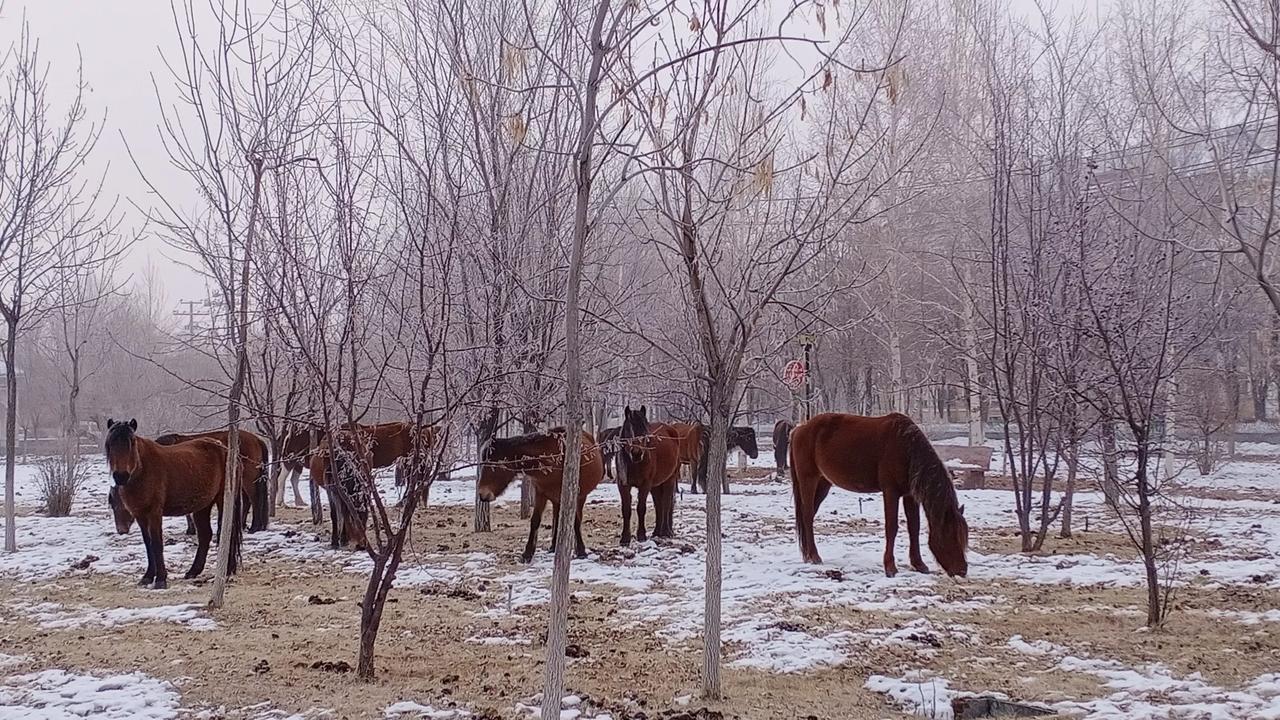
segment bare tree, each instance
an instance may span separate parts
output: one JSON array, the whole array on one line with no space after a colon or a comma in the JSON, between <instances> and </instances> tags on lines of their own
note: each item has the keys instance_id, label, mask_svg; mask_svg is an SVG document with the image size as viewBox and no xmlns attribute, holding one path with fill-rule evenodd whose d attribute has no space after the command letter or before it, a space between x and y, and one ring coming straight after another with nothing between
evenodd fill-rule
<instances>
[{"instance_id":1,"label":"bare tree","mask_svg":"<svg viewBox=\"0 0 1280 720\"><path fill-rule=\"evenodd\" d=\"M18 38L0 56L0 71L4 82L0 105L0 312L6 328L3 345L6 381L5 551L17 551L14 488L18 401L17 350L20 337L50 306L47 285L59 266L58 258L78 254L67 248L81 249L95 242L111 228L110 212L97 207L101 186L87 181L85 165L99 138L100 126L89 120L84 102L85 85L79 74L64 113L56 112L49 79L50 66L42 60L39 44L24 17Z\"/></svg>"}]
</instances>

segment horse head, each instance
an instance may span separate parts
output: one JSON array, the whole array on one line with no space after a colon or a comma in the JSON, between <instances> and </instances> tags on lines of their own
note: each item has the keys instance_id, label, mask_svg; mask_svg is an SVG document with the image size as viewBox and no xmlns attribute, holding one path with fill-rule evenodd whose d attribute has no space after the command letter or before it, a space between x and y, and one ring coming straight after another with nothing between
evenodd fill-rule
<instances>
[{"instance_id":1,"label":"horse head","mask_svg":"<svg viewBox=\"0 0 1280 720\"><path fill-rule=\"evenodd\" d=\"M966 577L968 568L966 555L969 533L967 521L964 516L964 505L958 505L951 510L941 514L940 522L935 523L934 518L930 518L930 523L928 544L932 553L946 573L951 576Z\"/></svg>"},{"instance_id":2,"label":"horse head","mask_svg":"<svg viewBox=\"0 0 1280 720\"><path fill-rule=\"evenodd\" d=\"M141 461L136 445L136 436L137 422L135 418L127 422L117 422L109 418L107 424L108 432L105 444L105 450L110 472L115 485L124 486L141 468Z\"/></svg>"},{"instance_id":3,"label":"horse head","mask_svg":"<svg viewBox=\"0 0 1280 720\"><path fill-rule=\"evenodd\" d=\"M504 492L519 472L511 460L508 444L503 439L492 438L482 447L477 490L480 500L487 502L491 502Z\"/></svg>"},{"instance_id":4,"label":"horse head","mask_svg":"<svg viewBox=\"0 0 1280 720\"><path fill-rule=\"evenodd\" d=\"M749 426L737 426L729 428L729 439L731 447L737 446L752 459L758 458L758 450L756 434L754 428Z\"/></svg>"},{"instance_id":5,"label":"horse head","mask_svg":"<svg viewBox=\"0 0 1280 720\"><path fill-rule=\"evenodd\" d=\"M119 497L119 489L114 485L109 488L108 495L108 504L111 509L117 532L122 535L128 534L134 521L134 517L124 505L122 501Z\"/></svg>"}]
</instances>

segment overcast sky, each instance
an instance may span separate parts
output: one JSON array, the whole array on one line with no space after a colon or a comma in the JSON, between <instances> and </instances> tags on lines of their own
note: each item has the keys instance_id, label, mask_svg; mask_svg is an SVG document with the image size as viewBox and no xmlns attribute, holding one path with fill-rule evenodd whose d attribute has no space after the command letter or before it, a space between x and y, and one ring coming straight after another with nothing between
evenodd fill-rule
<instances>
[{"instance_id":1,"label":"overcast sky","mask_svg":"<svg viewBox=\"0 0 1280 720\"><path fill-rule=\"evenodd\" d=\"M141 215L129 205L150 206L147 188L129 157L128 146L150 179L161 187L182 187L182 179L169 165L156 128L159 117L153 79L165 93L171 85L160 54L172 55L176 45L169 0L0 0L0 47L7 47L16 36L24 12L40 44L44 59L52 64L54 80L67 87L73 77L78 55L83 58L84 77L90 88L87 104L92 113L105 114L105 130L94 157L100 171L105 168L107 195L119 196L129 227L141 225ZM183 299L197 299L203 295L200 282L158 238L148 236L125 260L125 270L138 275L149 257L158 265L171 306ZM1099 2L1106 6L1109 0L1057 0L1058 13L1082 10L1095 13ZM1033 0L1011 0L1018 12L1028 12L1033 6Z\"/></svg>"}]
</instances>

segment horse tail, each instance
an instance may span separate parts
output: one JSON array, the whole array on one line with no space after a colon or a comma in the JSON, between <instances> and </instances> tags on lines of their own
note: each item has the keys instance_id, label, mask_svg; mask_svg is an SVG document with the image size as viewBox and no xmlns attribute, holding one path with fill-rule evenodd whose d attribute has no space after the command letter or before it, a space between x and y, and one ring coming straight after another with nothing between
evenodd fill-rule
<instances>
[{"instance_id":1,"label":"horse tail","mask_svg":"<svg viewBox=\"0 0 1280 720\"><path fill-rule=\"evenodd\" d=\"M267 529L269 522L269 515L270 497L268 476L270 467L269 460L269 446L263 438L255 434L253 437L258 444L261 458L257 466L257 476L253 484L252 511L252 522L249 531L254 532Z\"/></svg>"}]
</instances>

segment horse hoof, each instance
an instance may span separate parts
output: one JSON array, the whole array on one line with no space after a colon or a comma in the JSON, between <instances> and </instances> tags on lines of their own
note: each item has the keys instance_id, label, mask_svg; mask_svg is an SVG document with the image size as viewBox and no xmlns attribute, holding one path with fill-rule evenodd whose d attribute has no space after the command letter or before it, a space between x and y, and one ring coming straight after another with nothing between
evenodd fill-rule
<instances>
[{"instance_id":1,"label":"horse hoof","mask_svg":"<svg viewBox=\"0 0 1280 720\"><path fill-rule=\"evenodd\" d=\"M533 558L533 554L529 553L527 554L522 554L520 559L522 564L531 564Z\"/></svg>"},{"instance_id":2,"label":"horse hoof","mask_svg":"<svg viewBox=\"0 0 1280 720\"><path fill-rule=\"evenodd\" d=\"M152 584L154 580L154 576L144 576L137 582L138 586L146 587Z\"/></svg>"},{"instance_id":3,"label":"horse hoof","mask_svg":"<svg viewBox=\"0 0 1280 720\"><path fill-rule=\"evenodd\" d=\"M895 566L895 568L885 568L885 576L888 578L893 578L897 575L897 570Z\"/></svg>"},{"instance_id":4,"label":"horse hoof","mask_svg":"<svg viewBox=\"0 0 1280 720\"><path fill-rule=\"evenodd\" d=\"M167 589L167 580L164 578L157 578L152 585L152 589L160 590Z\"/></svg>"},{"instance_id":5,"label":"horse hoof","mask_svg":"<svg viewBox=\"0 0 1280 720\"><path fill-rule=\"evenodd\" d=\"M588 553L585 551L575 551L574 558L577 559L585 559L588 557Z\"/></svg>"},{"instance_id":6,"label":"horse hoof","mask_svg":"<svg viewBox=\"0 0 1280 720\"><path fill-rule=\"evenodd\" d=\"M927 574L931 572L927 565L922 564L913 564L912 569L918 573Z\"/></svg>"}]
</instances>

